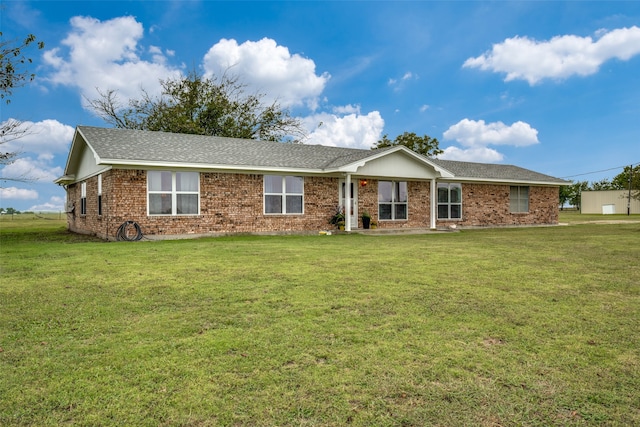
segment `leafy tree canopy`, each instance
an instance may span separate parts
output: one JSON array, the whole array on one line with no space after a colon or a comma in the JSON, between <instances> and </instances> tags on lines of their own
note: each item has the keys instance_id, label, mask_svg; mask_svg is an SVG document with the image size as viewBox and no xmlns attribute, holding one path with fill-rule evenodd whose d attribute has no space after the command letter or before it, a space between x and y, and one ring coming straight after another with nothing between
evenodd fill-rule
<instances>
[{"instance_id":1,"label":"leafy tree canopy","mask_svg":"<svg viewBox=\"0 0 640 427\"><path fill-rule=\"evenodd\" d=\"M300 120L291 116L289 111L283 108L276 102L266 105L262 102L264 94L245 94L246 85L240 82L238 77L207 78L192 71L187 76L160 80L162 89L160 97L153 97L142 89L140 98L130 100L125 107L119 102L116 91L110 89L105 92L98 90L99 98L88 101L92 109L108 123L118 128L146 130L263 140L300 142L304 138L305 134Z\"/></svg>"},{"instance_id":2,"label":"leafy tree canopy","mask_svg":"<svg viewBox=\"0 0 640 427\"><path fill-rule=\"evenodd\" d=\"M634 167L632 166L628 166L624 168L623 172L615 176L611 182L613 188L611 189L627 190L630 188L632 191L632 198L640 200L640 164L638 164Z\"/></svg>"},{"instance_id":3,"label":"leafy tree canopy","mask_svg":"<svg viewBox=\"0 0 640 427\"><path fill-rule=\"evenodd\" d=\"M640 164L638 164L634 167L630 166L624 167L623 171L612 179L611 180L606 178L596 182L592 182L588 190L627 190L631 189L633 199L634 198L640 200Z\"/></svg>"},{"instance_id":4,"label":"leafy tree canopy","mask_svg":"<svg viewBox=\"0 0 640 427\"><path fill-rule=\"evenodd\" d=\"M427 157L433 157L443 153L444 151L439 148L439 142L436 138L432 138L427 135L421 137L414 133L405 132L402 134L397 136L393 141L389 139L387 134L384 135L382 139L375 144L371 149L376 149L395 146L399 145L403 145L412 150Z\"/></svg>"},{"instance_id":5,"label":"leafy tree canopy","mask_svg":"<svg viewBox=\"0 0 640 427\"><path fill-rule=\"evenodd\" d=\"M631 197L640 201L640 164L633 167L629 166L625 167L623 171L610 180L606 178L595 182L590 183L586 181L578 181L569 186L561 186L559 194L561 207L566 203L579 208L582 191L613 190L631 190Z\"/></svg>"},{"instance_id":6,"label":"leafy tree canopy","mask_svg":"<svg viewBox=\"0 0 640 427\"><path fill-rule=\"evenodd\" d=\"M26 65L32 63L32 59L24 56L23 50L30 45L36 42L36 37L30 33L21 43L14 40L7 41L3 40L0 41L0 98L8 104L14 88L20 87L31 81L35 78L35 74L28 72L25 68ZM44 42L37 42L38 49L44 48ZM0 38L4 34L0 32Z\"/></svg>"},{"instance_id":7,"label":"leafy tree canopy","mask_svg":"<svg viewBox=\"0 0 640 427\"><path fill-rule=\"evenodd\" d=\"M45 48L43 42L36 42L36 37L30 33L23 41L7 40L1 39L3 34L0 31L0 101L10 104L12 94L14 89L23 86L35 78L35 74L27 72L26 66L32 63L32 59L25 56L23 52L25 48L35 43L39 49ZM13 119L4 120L0 125L0 146L4 144L22 137L29 133L29 128L24 126L21 121ZM14 162L18 157L20 153L8 151L0 147L0 166L5 166ZM1 182L9 181L26 182L33 180L26 176L15 177L3 176Z\"/></svg>"}]
</instances>

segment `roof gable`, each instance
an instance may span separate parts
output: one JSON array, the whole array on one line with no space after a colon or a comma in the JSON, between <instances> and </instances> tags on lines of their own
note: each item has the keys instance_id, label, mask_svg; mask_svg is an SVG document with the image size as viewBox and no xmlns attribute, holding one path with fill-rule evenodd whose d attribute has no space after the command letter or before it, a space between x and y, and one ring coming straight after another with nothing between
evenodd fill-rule
<instances>
[{"instance_id":1,"label":"roof gable","mask_svg":"<svg viewBox=\"0 0 640 427\"><path fill-rule=\"evenodd\" d=\"M400 179L422 179L443 178L480 181L535 182L561 186L565 181L515 166L450 161L427 158L402 146L373 150L298 144L220 137L137 130L77 126L65 170L65 176L55 181L62 184L84 179L92 174L110 167L159 167L208 169L250 172L251 171L321 174L351 173L377 177L392 177Z\"/></svg>"}]
</instances>

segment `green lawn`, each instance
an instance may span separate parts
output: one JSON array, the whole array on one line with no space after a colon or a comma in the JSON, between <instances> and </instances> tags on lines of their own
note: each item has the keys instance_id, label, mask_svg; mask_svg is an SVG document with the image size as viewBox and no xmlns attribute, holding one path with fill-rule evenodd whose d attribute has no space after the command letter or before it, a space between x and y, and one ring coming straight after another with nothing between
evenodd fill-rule
<instances>
[{"instance_id":1,"label":"green lawn","mask_svg":"<svg viewBox=\"0 0 640 427\"><path fill-rule=\"evenodd\" d=\"M227 426L505 426L640 425L640 223L571 225L558 227L471 230L439 234L384 236L350 235L259 237L251 236L172 241L106 242L66 233L63 221L28 218L0 221L0 425Z\"/></svg>"}]
</instances>

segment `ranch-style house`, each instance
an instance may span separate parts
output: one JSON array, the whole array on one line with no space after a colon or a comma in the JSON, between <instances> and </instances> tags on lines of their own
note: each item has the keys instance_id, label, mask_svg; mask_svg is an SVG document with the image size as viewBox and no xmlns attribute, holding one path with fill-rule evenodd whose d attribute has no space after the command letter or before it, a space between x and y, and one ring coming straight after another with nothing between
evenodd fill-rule
<instances>
[{"instance_id":1,"label":"ranch-style house","mask_svg":"<svg viewBox=\"0 0 640 427\"><path fill-rule=\"evenodd\" d=\"M121 225L128 221L135 222L145 237L156 238L186 235L214 235L234 233L304 233L330 229L329 220L339 209L343 209L346 232L363 228L362 213L367 212L380 229L497 226L558 224L559 186L569 184L563 180L515 166L429 159L402 146L372 150L248 140L230 138L121 129L78 126L75 132L63 176L54 181L66 188L68 227L72 231L114 240Z\"/></svg>"}]
</instances>

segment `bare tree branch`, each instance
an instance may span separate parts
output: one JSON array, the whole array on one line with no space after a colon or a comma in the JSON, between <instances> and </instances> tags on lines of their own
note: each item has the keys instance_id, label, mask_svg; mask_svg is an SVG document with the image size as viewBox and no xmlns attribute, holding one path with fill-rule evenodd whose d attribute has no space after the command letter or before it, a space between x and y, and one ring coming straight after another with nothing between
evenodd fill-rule
<instances>
[{"instance_id":1,"label":"bare tree branch","mask_svg":"<svg viewBox=\"0 0 640 427\"><path fill-rule=\"evenodd\" d=\"M98 89L99 98L87 102L96 114L114 127L123 128L219 136L277 141L293 140L297 142L303 141L306 133L300 120L291 116L289 111L283 108L276 102L266 106L262 101L264 95L259 93L247 94L245 85L238 76L231 76L226 73L220 78L206 78L193 71L184 77L160 80L162 91L160 96L154 97L141 88L140 98L129 100L126 106L119 101L116 91L111 89L104 92Z\"/></svg>"}]
</instances>

